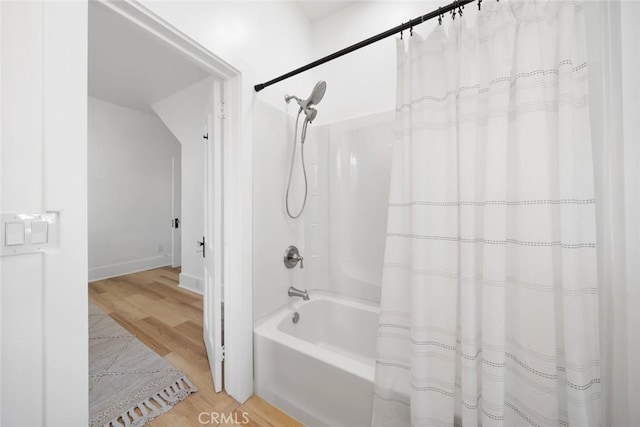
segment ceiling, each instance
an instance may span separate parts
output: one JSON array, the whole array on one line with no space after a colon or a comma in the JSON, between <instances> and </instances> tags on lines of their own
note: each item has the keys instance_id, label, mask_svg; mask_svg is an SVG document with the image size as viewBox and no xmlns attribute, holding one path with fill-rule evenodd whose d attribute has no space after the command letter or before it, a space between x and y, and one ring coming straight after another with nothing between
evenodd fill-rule
<instances>
[{"instance_id":1,"label":"ceiling","mask_svg":"<svg viewBox=\"0 0 640 427\"><path fill-rule=\"evenodd\" d=\"M295 3L307 18L310 23L314 23L326 17L363 0L342 1L340 0L295 0Z\"/></svg>"},{"instance_id":2,"label":"ceiling","mask_svg":"<svg viewBox=\"0 0 640 427\"><path fill-rule=\"evenodd\" d=\"M89 2L89 46L88 90L89 96L148 113L153 113L151 105L211 75L154 37L98 2ZM363 0L293 0L311 24L355 4Z\"/></svg>"},{"instance_id":3,"label":"ceiling","mask_svg":"<svg viewBox=\"0 0 640 427\"><path fill-rule=\"evenodd\" d=\"M91 1L89 5L89 46L88 91L89 95L112 103L146 112L153 113L150 105L209 76L209 74L186 59L178 53L127 20L99 3Z\"/></svg>"}]
</instances>

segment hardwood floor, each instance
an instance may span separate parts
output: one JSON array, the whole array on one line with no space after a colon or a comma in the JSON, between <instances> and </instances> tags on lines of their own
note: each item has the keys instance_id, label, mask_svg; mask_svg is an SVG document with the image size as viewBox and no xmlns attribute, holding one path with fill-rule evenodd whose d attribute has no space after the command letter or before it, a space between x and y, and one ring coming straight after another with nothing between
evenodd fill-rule
<instances>
[{"instance_id":1,"label":"hardwood floor","mask_svg":"<svg viewBox=\"0 0 640 427\"><path fill-rule=\"evenodd\" d=\"M178 404L170 411L147 425L155 427L210 426L236 425L257 426L302 426L298 422L276 408L254 395L242 405L224 392L215 394L203 339L202 315L203 306L202 297L177 287L179 270L165 267L152 270L89 283L89 300L104 311L167 361L185 373L199 390ZM200 419L200 413L206 413Z\"/></svg>"}]
</instances>

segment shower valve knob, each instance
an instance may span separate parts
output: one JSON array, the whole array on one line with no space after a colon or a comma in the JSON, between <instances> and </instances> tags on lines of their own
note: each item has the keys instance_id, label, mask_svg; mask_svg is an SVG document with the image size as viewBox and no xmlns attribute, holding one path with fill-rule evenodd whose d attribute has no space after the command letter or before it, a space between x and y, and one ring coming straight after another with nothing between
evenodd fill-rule
<instances>
[{"instance_id":1,"label":"shower valve knob","mask_svg":"<svg viewBox=\"0 0 640 427\"><path fill-rule=\"evenodd\" d=\"M292 269L296 266L299 261L300 263L300 269L304 268L303 261L304 258L300 255L298 248L292 245L286 249L283 259L284 264L288 269Z\"/></svg>"}]
</instances>

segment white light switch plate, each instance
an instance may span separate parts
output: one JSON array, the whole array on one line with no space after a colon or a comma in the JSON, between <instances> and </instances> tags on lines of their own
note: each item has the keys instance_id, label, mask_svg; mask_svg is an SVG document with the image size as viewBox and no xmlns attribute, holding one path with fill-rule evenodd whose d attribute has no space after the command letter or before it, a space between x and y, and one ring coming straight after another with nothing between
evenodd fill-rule
<instances>
[{"instance_id":1,"label":"white light switch plate","mask_svg":"<svg viewBox=\"0 0 640 427\"><path fill-rule=\"evenodd\" d=\"M47 212L36 214L10 213L4 213L0 215L2 223L0 230L0 256L18 255L39 252L50 252L58 249L59 221L59 212Z\"/></svg>"}]
</instances>

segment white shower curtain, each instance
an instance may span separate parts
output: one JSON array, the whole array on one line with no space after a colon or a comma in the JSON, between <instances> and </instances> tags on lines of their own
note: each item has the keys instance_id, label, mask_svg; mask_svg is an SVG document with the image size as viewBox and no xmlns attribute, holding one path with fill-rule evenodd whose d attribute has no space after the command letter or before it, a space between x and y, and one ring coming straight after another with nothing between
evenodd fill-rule
<instances>
[{"instance_id":1,"label":"white shower curtain","mask_svg":"<svg viewBox=\"0 0 640 427\"><path fill-rule=\"evenodd\" d=\"M412 36L406 53L402 41L398 45L397 139L393 151L389 213L377 353L372 425L381 426L584 426L601 425L599 314L594 177L589 116L583 3L542 1L512 2L485 2L475 24L457 19L446 30L440 26L425 40Z\"/></svg>"}]
</instances>

